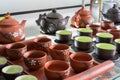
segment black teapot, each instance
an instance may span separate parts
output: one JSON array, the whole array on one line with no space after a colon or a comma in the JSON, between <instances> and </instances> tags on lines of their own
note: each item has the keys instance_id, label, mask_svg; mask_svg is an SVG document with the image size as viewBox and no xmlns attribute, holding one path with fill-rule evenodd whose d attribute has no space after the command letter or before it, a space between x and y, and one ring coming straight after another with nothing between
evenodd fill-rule
<instances>
[{"instance_id":1,"label":"black teapot","mask_svg":"<svg viewBox=\"0 0 120 80\"><path fill-rule=\"evenodd\" d=\"M102 12L102 15L109 20L113 21L115 23L120 23L120 9L119 8L115 3L112 8L108 9L107 13L106 14Z\"/></svg>"},{"instance_id":2,"label":"black teapot","mask_svg":"<svg viewBox=\"0 0 120 80\"><path fill-rule=\"evenodd\" d=\"M52 12L46 15L46 13L42 14L40 14L38 19L36 21L37 25L39 25L42 33L50 34L54 34L57 30L61 30L65 29L66 24L68 23L69 17L70 16L66 16L64 19L63 16L61 14L57 13L56 9L53 9Z\"/></svg>"}]
</instances>

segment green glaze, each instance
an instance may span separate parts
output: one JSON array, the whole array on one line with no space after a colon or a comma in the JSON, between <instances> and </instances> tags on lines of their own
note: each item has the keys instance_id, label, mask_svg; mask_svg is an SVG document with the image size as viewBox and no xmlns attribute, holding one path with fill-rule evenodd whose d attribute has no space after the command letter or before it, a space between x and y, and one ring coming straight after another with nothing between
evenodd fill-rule
<instances>
[{"instance_id":1,"label":"green glaze","mask_svg":"<svg viewBox=\"0 0 120 80\"><path fill-rule=\"evenodd\" d=\"M100 49L113 50L117 48L113 45L108 43L99 43L95 45L97 46L96 47L100 48Z\"/></svg>"},{"instance_id":2,"label":"green glaze","mask_svg":"<svg viewBox=\"0 0 120 80\"><path fill-rule=\"evenodd\" d=\"M0 57L0 64L4 64L7 63L7 59L3 57Z\"/></svg>"},{"instance_id":3,"label":"green glaze","mask_svg":"<svg viewBox=\"0 0 120 80\"><path fill-rule=\"evenodd\" d=\"M83 32L93 32L92 29L88 28L79 28L78 31Z\"/></svg>"},{"instance_id":4,"label":"green glaze","mask_svg":"<svg viewBox=\"0 0 120 80\"><path fill-rule=\"evenodd\" d=\"M56 32L57 34L68 35L72 33L71 31L65 30L60 30Z\"/></svg>"},{"instance_id":5,"label":"green glaze","mask_svg":"<svg viewBox=\"0 0 120 80\"><path fill-rule=\"evenodd\" d=\"M120 39L115 39L115 42L120 44Z\"/></svg>"},{"instance_id":6,"label":"green glaze","mask_svg":"<svg viewBox=\"0 0 120 80\"><path fill-rule=\"evenodd\" d=\"M4 67L2 70L2 72L10 74L13 74L18 73L23 71L23 67L18 65L11 65Z\"/></svg>"},{"instance_id":7,"label":"green glaze","mask_svg":"<svg viewBox=\"0 0 120 80\"><path fill-rule=\"evenodd\" d=\"M38 80L35 76L29 75L23 75L18 77L14 80Z\"/></svg>"},{"instance_id":8,"label":"green glaze","mask_svg":"<svg viewBox=\"0 0 120 80\"><path fill-rule=\"evenodd\" d=\"M97 33L96 35L100 37L107 38L112 38L114 36L112 34L108 33Z\"/></svg>"},{"instance_id":9,"label":"green glaze","mask_svg":"<svg viewBox=\"0 0 120 80\"><path fill-rule=\"evenodd\" d=\"M80 36L78 37L77 37L74 39L80 42L92 42L92 38L87 36Z\"/></svg>"}]
</instances>

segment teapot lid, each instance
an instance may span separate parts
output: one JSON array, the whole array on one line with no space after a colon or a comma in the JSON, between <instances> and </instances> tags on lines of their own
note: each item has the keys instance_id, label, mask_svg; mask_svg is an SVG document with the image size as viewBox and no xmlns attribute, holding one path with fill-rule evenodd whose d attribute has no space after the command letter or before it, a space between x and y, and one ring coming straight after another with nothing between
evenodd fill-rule
<instances>
[{"instance_id":1,"label":"teapot lid","mask_svg":"<svg viewBox=\"0 0 120 80\"><path fill-rule=\"evenodd\" d=\"M47 18L54 19L63 19L63 16L59 13L57 13L56 9L53 9L51 13L47 14Z\"/></svg>"},{"instance_id":2,"label":"teapot lid","mask_svg":"<svg viewBox=\"0 0 120 80\"><path fill-rule=\"evenodd\" d=\"M120 10L117 5L118 4L114 4L113 7L108 10L108 13L114 13L112 14L116 13L119 13L120 11Z\"/></svg>"},{"instance_id":3,"label":"teapot lid","mask_svg":"<svg viewBox=\"0 0 120 80\"><path fill-rule=\"evenodd\" d=\"M9 26L13 26L19 24L17 20L16 22L16 19L12 18L10 15L10 13L7 13L4 17L0 18L0 25Z\"/></svg>"}]
</instances>

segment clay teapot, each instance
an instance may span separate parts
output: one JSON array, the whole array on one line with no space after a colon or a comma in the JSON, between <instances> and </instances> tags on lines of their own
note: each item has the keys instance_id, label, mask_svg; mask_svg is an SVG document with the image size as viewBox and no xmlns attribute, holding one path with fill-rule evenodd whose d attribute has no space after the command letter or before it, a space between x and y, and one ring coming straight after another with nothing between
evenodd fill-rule
<instances>
[{"instance_id":1,"label":"clay teapot","mask_svg":"<svg viewBox=\"0 0 120 80\"><path fill-rule=\"evenodd\" d=\"M94 22L94 19L91 14L90 11L86 10L84 5L83 7L82 5L82 8L76 12L74 16L72 17L71 22L71 26L74 27L79 28L83 27L81 28L86 27L86 25L91 24Z\"/></svg>"},{"instance_id":2,"label":"clay teapot","mask_svg":"<svg viewBox=\"0 0 120 80\"><path fill-rule=\"evenodd\" d=\"M61 30L65 29L65 27L68 21L69 17L70 16L66 16L64 19L63 16L61 14L57 13L56 9L53 9L51 13L48 13L47 16L45 12L42 16L42 14L40 14L38 19L36 21L37 25L39 25L41 30L41 32L48 34L54 34L57 30Z\"/></svg>"},{"instance_id":3,"label":"clay teapot","mask_svg":"<svg viewBox=\"0 0 120 80\"><path fill-rule=\"evenodd\" d=\"M119 7L115 4L114 5L112 8L108 9L107 13L103 13L102 11L102 15L106 18L114 22L115 23L120 23L120 11Z\"/></svg>"},{"instance_id":4,"label":"clay teapot","mask_svg":"<svg viewBox=\"0 0 120 80\"><path fill-rule=\"evenodd\" d=\"M1 44L5 44L15 42L20 41L25 39L25 36L24 27L26 20L23 20L19 25L18 21L17 21L13 18L11 17L9 13L8 12L5 16L0 18L0 42Z\"/></svg>"}]
</instances>

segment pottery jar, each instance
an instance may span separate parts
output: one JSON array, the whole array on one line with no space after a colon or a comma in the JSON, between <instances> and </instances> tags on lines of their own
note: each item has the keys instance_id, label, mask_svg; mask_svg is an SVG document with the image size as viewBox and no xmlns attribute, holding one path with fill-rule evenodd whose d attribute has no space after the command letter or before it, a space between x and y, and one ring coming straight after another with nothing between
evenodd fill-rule
<instances>
[{"instance_id":1,"label":"pottery jar","mask_svg":"<svg viewBox=\"0 0 120 80\"><path fill-rule=\"evenodd\" d=\"M7 13L4 17L0 18L0 43L4 44L9 43L10 43L23 40L25 39L25 34L24 27L26 20L23 20L19 25L19 22L15 20L15 19L11 17L9 13Z\"/></svg>"}]
</instances>

